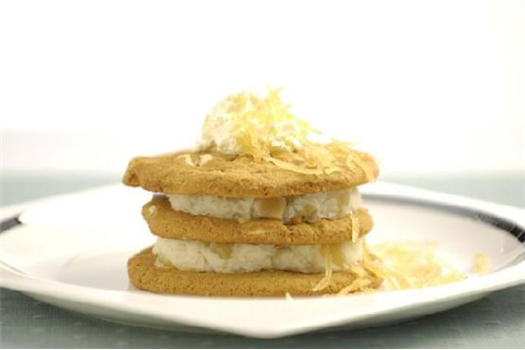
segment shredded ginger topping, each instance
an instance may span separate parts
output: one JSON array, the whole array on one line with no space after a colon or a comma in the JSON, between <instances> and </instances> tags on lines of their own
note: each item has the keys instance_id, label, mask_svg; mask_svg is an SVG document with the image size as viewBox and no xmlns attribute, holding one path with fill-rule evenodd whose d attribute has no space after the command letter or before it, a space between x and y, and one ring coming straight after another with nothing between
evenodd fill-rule
<instances>
[{"instance_id":1,"label":"shredded ginger topping","mask_svg":"<svg viewBox=\"0 0 525 350\"><path fill-rule=\"evenodd\" d=\"M436 245L429 243L405 242L390 242L372 246L373 255L365 247L365 254L363 266L356 265L348 267L350 271L356 275L356 279L349 285L339 291L338 296L342 296L357 292L372 292L376 290L371 287L373 283L373 275L382 278L388 290L395 290L427 287L441 285L464 280L467 276L457 270L437 256L435 251ZM325 259L325 275L313 289L313 291L319 291L325 289L330 285L332 277L332 252L326 248L322 253Z\"/></svg>"},{"instance_id":2,"label":"shredded ginger topping","mask_svg":"<svg viewBox=\"0 0 525 350\"><path fill-rule=\"evenodd\" d=\"M463 280L467 277L436 255L436 245L431 243L405 242L390 242L373 246L371 249L378 259L374 260L370 259L365 259L365 267L384 279L389 289L398 289L421 288L446 284Z\"/></svg>"},{"instance_id":3,"label":"shredded ginger topping","mask_svg":"<svg viewBox=\"0 0 525 350\"><path fill-rule=\"evenodd\" d=\"M375 181L375 175L361 158L359 153L352 149L349 143L336 141L326 144L311 141L310 136L319 133L308 123L296 117L290 110L290 105L283 103L279 94L280 90L267 87L267 96L261 97L251 92L244 92L228 96L224 101L219 102L212 113L206 118L201 145L201 149L207 149L215 147L217 151L228 154L239 154L251 156L255 161L269 162L281 168L299 173L316 175L329 174L340 171L345 168L361 168L368 181Z\"/></svg>"}]
</instances>

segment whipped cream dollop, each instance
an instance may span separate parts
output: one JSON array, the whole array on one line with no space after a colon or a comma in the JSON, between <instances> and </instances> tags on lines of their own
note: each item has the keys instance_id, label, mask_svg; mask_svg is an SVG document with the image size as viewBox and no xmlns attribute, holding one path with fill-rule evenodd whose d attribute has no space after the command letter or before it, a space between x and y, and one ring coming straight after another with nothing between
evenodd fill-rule
<instances>
[{"instance_id":1,"label":"whipped cream dollop","mask_svg":"<svg viewBox=\"0 0 525 350\"><path fill-rule=\"evenodd\" d=\"M217 103L210 114L206 118L203 126L201 139L199 147L202 151L214 146L219 152L231 155L237 155L250 152L254 148L264 149L269 152L275 151L286 152L291 152L302 147L302 140L310 130L307 124L296 118L289 112L289 107L282 102L277 91L269 88L267 96L263 97L247 91L232 95Z\"/></svg>"}]
</instances>

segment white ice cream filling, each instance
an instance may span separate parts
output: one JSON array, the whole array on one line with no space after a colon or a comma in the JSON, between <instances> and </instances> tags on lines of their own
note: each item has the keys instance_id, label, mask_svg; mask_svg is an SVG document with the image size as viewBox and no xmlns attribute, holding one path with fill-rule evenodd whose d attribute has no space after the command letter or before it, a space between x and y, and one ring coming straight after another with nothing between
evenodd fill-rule
<instances>
[{"instance_id":1,"label":"white ice cream filling","mask_svg":"<svg viewBox=\"0 0 525 350\"><path fill-rule=\"evenodd\" d=\"M263 199L255 198L228 198L203 195L193 196L168 194L167 196L173 209L195 215L209 216L228 219L233 219L241 222L259 218L268 218L279 219L288 224L297 218L310 223L323 219L337 219L347 216L362 206L361 196L356 188L295 196Z\"/></svg>"},{"instance_id":2,"label":"white ice cream filling","mask_svg":"<svg viewBox=\"0 0 525 350\"><path fill-rule=\"evenodd\" d=\"M286 246L245 244L235 243L230 244L180 240L174 239L158 238L153 248L153 252L157 257L157 266L173 266L181 270L226 273L242 273L266 270L280 270L307 273L323 273L325 269L325 255L329 254L331 258L333 271L339 271L348 269L363 259L363 250L364 240L362 239L357 242L346 242L324 246L318 245L308 245Z\"/></svg>"}]
</instances>

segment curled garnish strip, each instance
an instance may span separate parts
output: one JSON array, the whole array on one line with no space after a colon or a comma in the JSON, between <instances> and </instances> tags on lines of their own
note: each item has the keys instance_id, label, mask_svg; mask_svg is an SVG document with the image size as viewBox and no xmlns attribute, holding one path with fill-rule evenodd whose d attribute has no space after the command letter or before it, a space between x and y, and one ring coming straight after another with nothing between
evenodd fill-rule
<instances>
[{"instance_id":1,"label":"curled garnish strip","mask_svg":"<svg viewBox=\"0 0 525 350\"><path fill-rule=\"evenodd\" d=\"M315 286L314 285L313 291L320 291L328 287L331 281L332 277L332 258L329 246L324 245L321 247L321 251L324 257L325 263L325 275L321 281Z\"/></svg>"},{"instance_id":2,"label":"curled garnish strip","mask_svg":"<svg viewBox=\"0 0 525 350\"><path fill-rule=\"evenodd\" d=\"M339 291L337 295L340 296L348 295L350 293L357 291L361 291L363 290L373 282L369 279L357 278L358 279L354 280L351 284Z\"/></svg>"},{"instance_id":3,"label":"curled garnish strip","mask_svg":"<svg viewBox=\"0 0 525 350\"><path fill-rule=\"evenodd\" d=\"M487 255L483 253L476 253L474 257L474 271L479 274L483 274L489 271L489 264Z\"/></svg>"},{"instance_id":4,"label":"curled garnish strip","mask_svg":"<svg viewBox=\"0 0 525 350\"><path fill-rule=\"evenodd\" d=\"M305 168L307 167L302 167L293 163L288 162L272 157L268 157L263 159L281 168L286 170L290 170L298 173L310 175L318 175L322 173L320 170Z\"/></svg>"},{"instance_id":5,"label":"curled garnish strip","mask_svg":"<svg viewBox=\"0 0 525 350\"><path fill-rule=\"evenodd\" d=\"M358 265L353 265L350 267L350 271L355 274L359 277L364 277L367 275L366 271L362 266Z\"/></svg>"},{"instance_id":6,"label":"curled garnish strip","mask_svg":"<svg viewBox=\"0 0 525 350\"><path fill-rule=\"evenodd\" d=\"M183 159L187 165L192 166L196 166L196 165L193 160L190 154L185 154L177 157L177 159Z\"/></svg>"},{"instance_id":7,"label":"curled garnish strip","mask_svg":"<svg viewBox=\"0 0 525 350\"><path fill-rule=\"evenodd\" d=\"M400 289L399 286L402 283L406 283L406 281L402 276L399 282L394 276L392 272L381 265L376 263L364 262L364 267L372 273L381 278L386 282L388 288L393 290L394 289Z\"/></svg>"},{"instance_id":8,"label":"curled garnish strip","mask_svg":"<svg viewBox=\"0 0 525 350\"><path fill-rule=\"evenodd\" d=\"M360 230L360 225L358 217L355 215L351 214L350 217L351 221L352 233L352 242L355 243L359 240Z\"/></svg>"},{"instance_id":9,"label":"curled garnish strip","mask_svg":"<svg viewBox=\"0 0 525 350\"><path fill-rule=\"evenodd\" d=\"M355 163L358 167L362 169L365 175L365 177L368 182L372 182L376 180L374 175L372 173L368 166L363 162L361 158L354 153L355 154L349 154L347 157L346 163L348 168L352 168L352 163Z\"/></svg>"}]
</instances>

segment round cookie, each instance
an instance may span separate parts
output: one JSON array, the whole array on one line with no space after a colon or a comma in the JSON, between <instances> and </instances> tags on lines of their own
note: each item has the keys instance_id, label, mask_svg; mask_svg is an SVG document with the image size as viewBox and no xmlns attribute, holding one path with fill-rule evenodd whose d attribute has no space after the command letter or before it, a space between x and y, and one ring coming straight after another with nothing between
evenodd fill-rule
<instances>
[{"instance_id":1,"label":"round cookie","mask_svg":"<svg viewBox=\"0 0 525 350\"><path fill-rule=\"evenodd\" d=\"M260 297L265 296L283 296L287 293L298 296L311 296L337 293L349 285L356 279L356 275L350 272L334 272L329 286L321 291L313 291L313 289L325 275L323 274L306 274L282 271L266 271L238 274L227 274L208 272L202 272L182 271L172 267L155 267L154 263L156 258L149 247L128 260L128 274L133 285L140 289L157 293L214 296ZM381 283L381 279L375 276L369 275L372 282L367 289L378 288Z\"/></svg>"},{"instance_id":2,"label":"round cookie","mask_svg":"<svg viewBox=\"0 0 525 350\"><path fill-rule=\"evenodd\" d=\"M323 219L313 223L303 223L284 225L281 220L271 219L256 219L241 223L233 220L204 216L197 216L172 209L168 199L164 196L155 196L152 200L143 206L142 213L152 233L161 237L174 239L195 240L222 243L239 243L293 245L324 244L332 244L352 240L352 220L358 219L359 225L359 232L358 237L363 236L373 228L373 220L366 209L359 209L350 216L344 218L332 220Z\"/></svg>"},{"instance_id":3,"label":"round cookie","mask_svg":"<svg viewBox=\"0 0 525 350\"><path fill-rule=\"evenodd\" d=\"M354 163L348 168L343 167L338 171L330 174L314 175L309 175L283 169L271 163L265 162L254 162L252 158L245 156L229 156L219 153L180 152L171 154L149 157L138 157L131 160L122 181L127 185L135 187L139 186L148 191L172 194L197 195L208 195L235 198L244 197L263 198L280 197L332 191L349 188L368 182L367 176L362 168ZM354 156L359 158L366 165L373 177L377 177L379 171L373 157L363 152L355 151Z\"/></svg>"}]
</instances>

